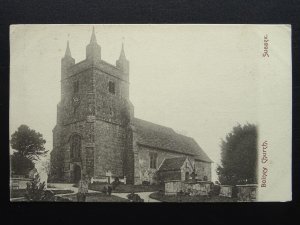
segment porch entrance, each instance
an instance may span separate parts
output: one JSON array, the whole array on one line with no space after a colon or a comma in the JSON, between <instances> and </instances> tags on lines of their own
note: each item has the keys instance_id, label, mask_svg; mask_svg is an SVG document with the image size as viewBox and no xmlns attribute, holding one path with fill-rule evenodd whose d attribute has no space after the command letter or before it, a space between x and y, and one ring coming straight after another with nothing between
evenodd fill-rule
<instances>
[{"instance_id":1,"label":"porch entrance","mask_svg":"<svg viewBox=\"0 0 300 225\"><path fill-rule=\"evenodd\" d=\"M74 174L73 181L76 185L80 180L81 178L81 167L78 165L74 165L74 169L73 174Z\"/></svg>"}]
</instances>

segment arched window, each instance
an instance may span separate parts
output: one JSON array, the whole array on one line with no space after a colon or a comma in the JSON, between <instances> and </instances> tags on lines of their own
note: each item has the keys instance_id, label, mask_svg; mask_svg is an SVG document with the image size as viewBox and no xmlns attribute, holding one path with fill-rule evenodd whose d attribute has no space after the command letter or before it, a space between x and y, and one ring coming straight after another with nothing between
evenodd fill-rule
<instances>
[{"instance_id":1,"label":"arched window","mask_svg":"<svg viewBox=\"0 0 300 225\"><path fill-rule=\"evenodd\" d=\"M80 155L81 151L81 139L80 135L76 134L74 136L73 134L70 141L71 149L71 153L70 151L71 157L72 158L80 158L81 154Z\"/></svg>"},{"instance_id":2,"label":"arched window","mask_svg":"<svg viewBox=\"0 0 300 225\"><path fill-rule=\"evenodd\" d=\"M109 92L113 94L115 94L115 83L111 81L109 81Z\"/></svg>"}]
</instances>

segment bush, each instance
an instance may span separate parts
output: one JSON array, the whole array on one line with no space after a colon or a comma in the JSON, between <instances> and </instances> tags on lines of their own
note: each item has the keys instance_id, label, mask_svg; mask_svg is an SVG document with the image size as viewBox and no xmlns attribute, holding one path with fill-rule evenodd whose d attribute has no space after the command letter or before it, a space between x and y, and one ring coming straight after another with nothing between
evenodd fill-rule
<instances>
[{"instance_id":1,"label":"bush","mask_svg":"<svg viewBox=\"0 0 300 225\"><path fill-rule=\"evenodd\" d=\"M102 193L107 194L107 187L105 185L102 190Z\"/></svg>"},{"instance_id":2,"label":"bush","mask_svg":"<svg viewBox=\"0 0 300 225\"><path fill-rule=\"evenodd\" d=\"M146 186L150 185L150 182L148 181L144 181L143 180L142 185L146 185Z\"/></svg>"},{"instance_id":3,"label":"bush","mask_svg":"<svg viewBox=\"0 0 300 225\"><path fill-rule=\"evenodd\" d=\"M164 195L164 191L160 189L157 193L160 195Z\"/></svg>"},{"instance_id":4,"label":"bush","mask_svg":"<svg viewBox=\"0 0 300 225\"><path fill-rule=\"evenodd\" d=\"M45 190L45 182L41 183L40 184L40 179L38 174L37 174L32 181L27 183L26 193L25 196L26 200L31 201L54 201L54 194L53 192L49 190Z\"/></svg>"},{"instance_id":5,"label":"bush","mask_svg":"<svg viewBox=\"0 0 300 225\"><path fill-rule=\"evenodd\" d=\"M214 185L214 183L211 187L211 192L210 190L209 196L218 196L220 193L220 186L218 185Z\"/></svg>"},{"instance_id":6,"label":"bush","mask_svg":"<svg viewBox=\"0 0 300 225\"><path fill-rule=\"evenodd\" d=\"M144 202L144 198L143 200L139 195L134 193L131 193L127 195L127 197L130 201L135 202Z\"/></svg>"},{"instance_id":7,"label":"bush","mask_svg":"<svg viewBox=\"0 0 300 225\"><path fill-rule=\"evenodd\" d=\"M122 183L120 182L118 177L116 177L114 181L111 183L112 187L112 190L116 190L114 189Z\"/></svg>"},{"instance_id":8,"label":"bush","mask_svg":"<svg viewBox=\"0 0 300 225\"><path fill-rule=\"evenodd\" d=\"M235 198L237 197L238 193L238 188L235 186L233 186L232 189L232 197Z\"/></svg>"}]
</instances>

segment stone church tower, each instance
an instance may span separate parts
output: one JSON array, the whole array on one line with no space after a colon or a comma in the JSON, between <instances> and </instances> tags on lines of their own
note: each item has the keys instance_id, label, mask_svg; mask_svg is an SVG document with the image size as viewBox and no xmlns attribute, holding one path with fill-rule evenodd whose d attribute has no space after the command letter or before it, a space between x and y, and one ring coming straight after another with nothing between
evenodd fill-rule
<instances>
[{"instance_id":1,"label":"stone church tower","mask_svg":"<svg viewBox=\"0 0 300 225\"><path fill-rule=\"evenodd\" d=\"M61 61L61 99L57 107L57 123L53 130L53 150L51 153L51 164L50 179L54 181L67 182L77 182L81 177L98 178L104 177L107 173L111 173L115 177L122 177L126 176L128 184L133 182L134 161L133 163L132 134L131 121L133 117L133 107L129 99L129 62L126 58L123 43L119 59L116 62L116 66L110 64L101 59L101 48L97 41L94 29L93 30L90 42L86 47L86 59L80 62L76 63L74 58L72 58L71 51L68 42L65 54Z\"/></svg>"}]
</instances>

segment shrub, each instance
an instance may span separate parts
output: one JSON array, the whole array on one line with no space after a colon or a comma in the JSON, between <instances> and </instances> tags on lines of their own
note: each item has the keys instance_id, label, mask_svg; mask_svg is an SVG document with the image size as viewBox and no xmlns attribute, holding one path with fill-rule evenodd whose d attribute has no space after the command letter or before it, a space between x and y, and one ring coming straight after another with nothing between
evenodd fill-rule
<instances>
[{"instance_id":1,"label":"shrub","mask_svg":"<svg viewBox=\"0 0 300 225\"><path fill-rule=\"evenodd\" d=\"M157 193L160 195L164 195L164 191L160 189Z\"/></svg>"},{"instance_id":2,"label":"shrub","mask_svg":"<svg viewBox=\"0 0 300 225\"><path fill-rule=\"evenodd\" d=\"M122 183L120 182L118 177L116 177L114 181L111 183L112 187L112 190L116 190L114 189Z\"/></svg>"},{"instance_id":3,"label":"shrub","mask_svg":"<svg viewBox=\"0 0 300 225\"><path fill-rule=\"evenodd\" d=\"M232 189L232 196L233 198L237 197L238 193L238 188L235 186L233 186Z\"/></svg>"},{"instance_id":4,"label":"shrub","mask_svg":"<svg viewBox=\"0 0 300 225\"><path fill-rule=\"evenodd\" d=\"M27 183L26 193L25 196L26 200L31 201L54 201L54 194L53 192L49 190L45 190L45 182L41 183L40 180L39 175L37 174L32 181Z\"/></svg>"},{"instance_id":5,"label":"shrub","mask_svg":"<svg viewBox=\"0 0 300 225\"><path fill-rule=\"evenodd\" d=\"M220 193L220 186L218 185L212 185L211 188L210 194L208 195L213 196L218 196Z\"/></svg>"},{"instance_id":6,"label":"shrub","mask_svg":"<svg viewBox=\"0 0 300 225\"><path fill-rule=\"evenodd\" d=\"M144 181L143 180L142 185L150 185L150 182L148 181Z\"/></svg>"},{"instance_id":7,"label":"shrub","mask_svg":"<svg viewBox=\"0 0 300 225\"><path fill-rule=\"evenodd\" d=\"M133 193L128 194L127 197L130 201L135 202L144 202L144 198L143 200L139 195L132 192Z\"/></svg>"},{"instance_id":8,"label":"shrub","mask_svg":"<svg viewBox=\"0 0 300 225\"><path fill-rule=\"evenodd\" d=\"M102 190L102 193L107 194L107 187L105 185Z\"/></svg>"}]
</instances>

